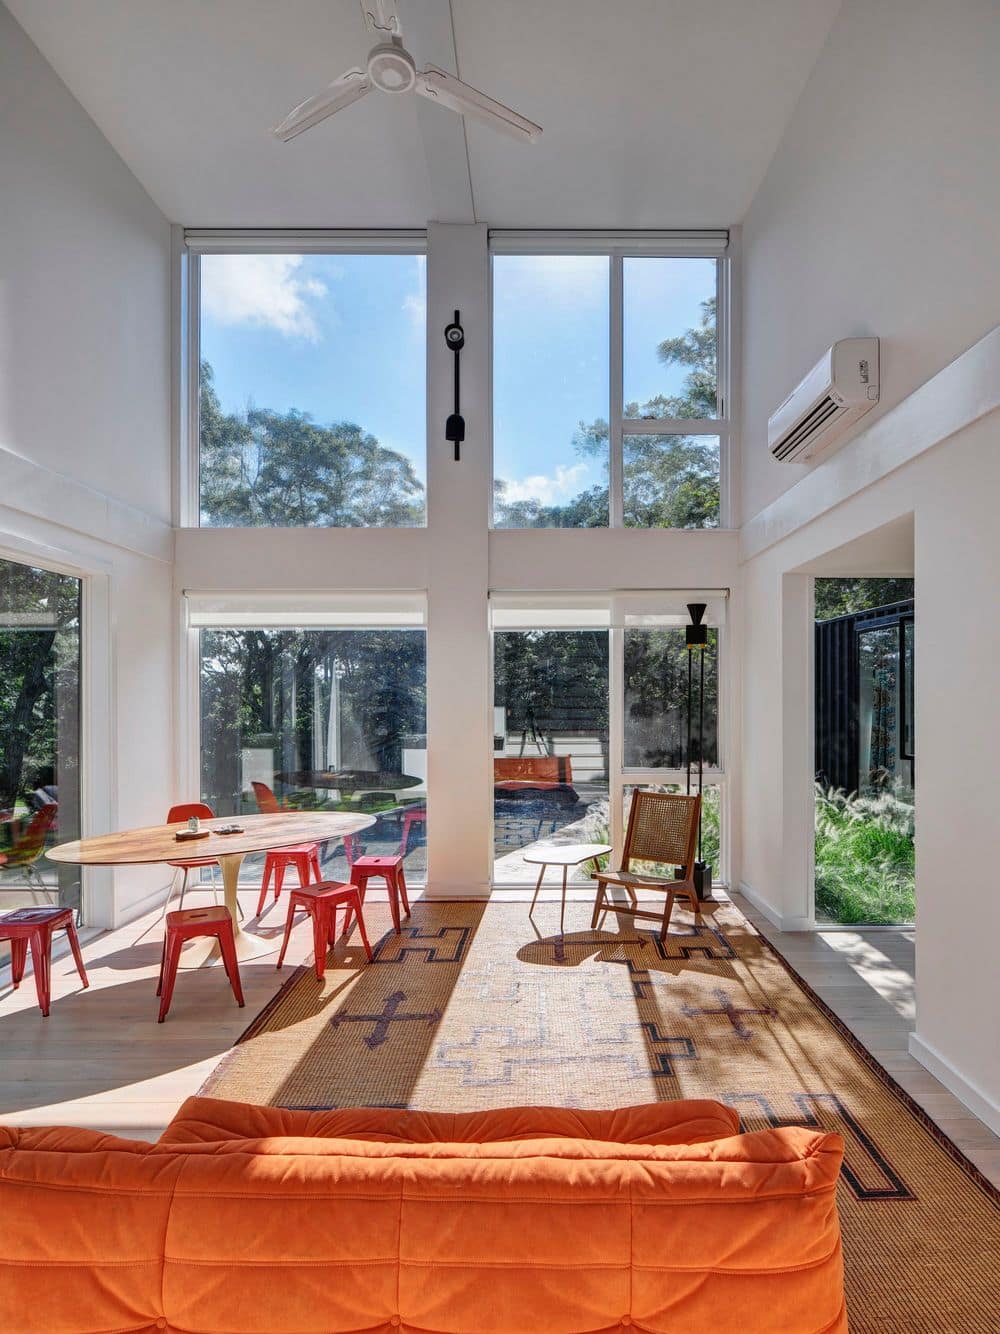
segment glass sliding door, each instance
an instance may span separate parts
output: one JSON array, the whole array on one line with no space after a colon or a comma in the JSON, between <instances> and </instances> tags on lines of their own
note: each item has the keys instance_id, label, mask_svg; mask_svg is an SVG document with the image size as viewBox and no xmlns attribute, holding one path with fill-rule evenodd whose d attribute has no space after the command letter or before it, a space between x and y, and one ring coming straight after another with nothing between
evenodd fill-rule
<instances>
[{"instance_id":1,"label":"glass sliding door","mask_svg":"<svg viewBox=\"0 0 1000 1334\"><path fill-rule=\"evenodd\" d=\"M354 628L244 627L205 626L200 629L201 795L218 815L237 815L258 810L256 783L271 789L283 805L301 809L361 812L373 816L375 823L359 835L355 847L331 844L322 853L324 875L349 880L348 856L356 851L379 855L404 853L407 878L417 885L426 879L427 790L426 785L426 655L424 630L358 626ZM246 858L247 878L259 877L262 859Z\"/></svg>"},{"instance_id":2,"label":"glass sliding door","mask_svg":"<svg viewBox=\"0 0 1000 1334\"><path fill-rule=\"evenodd\" d=\"M726 597L714 594L707 604L708 646L688 657L684 627L688 620L685 593L609 594L497 594L490 595L494 651L494 883L499 886L533 884L538 870L524 860L545 843L600 841L621 848L632 794L636 787L675 791L698 790L699 759L704 796L702 852L717 883L723 876L723 820L725 775L721 761L720 696L720 637ZM582 883L590 881L586 868L575 877Z\"/></svg>"},{"instance_id":3,"label":"glass sliding door","mask_svg":"<svg viewBox=\"0 0 1000 1334\"><path fill-rule=\"evenodd\" d=\"M78 867L53 865L44 859L45 848L80 836L80 783L81 581L72 576L0 559L0 888L3 908L34 901L54 901L79 910L81 902L81 873Z\"/></svg>"},{"instance_id":4,"label":"glass sliding door","mask_svg":"<svg viewBox=\"0 0 1000 1334\"><path fill-rule=\"evenodd\" d=\"M815 700L816 740L815 913L818 921L884 925L912 921L915 909L914 825L915 821L914 634L913 580L907 579L816 580Z\"/></svg>"},{"instance_id":5,"label":"glass sliding door","mask_svg":"<svg viewBox=\"0 0 1000 1334\"><path fill-rule=\"evenodd\" d=\"M524 854L545 841L582 842L605 841L608 824L609 742L609 634L607 629L513 629L494 632L494 878L496 884L521 884L538 874L524 863Z\"/></svg>"}]
</instances>

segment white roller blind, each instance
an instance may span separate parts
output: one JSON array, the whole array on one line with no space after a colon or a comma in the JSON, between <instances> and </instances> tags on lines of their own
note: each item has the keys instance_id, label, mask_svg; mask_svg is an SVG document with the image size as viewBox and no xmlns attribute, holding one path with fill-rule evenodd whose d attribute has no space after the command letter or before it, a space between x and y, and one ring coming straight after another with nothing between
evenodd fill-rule
<instances>
[{"instance_id":1,"label":"white roller blind","mask_svg":"<svg viewBox=\"0 0 1000 1334\"><path fill-rule=\"evenodd\" d=\"M490 593L490 622L494 630L648 628L683 626L689 623L688 603L706 603L705 623L718 628L725 623L728 590L683 590L629 591L596 594L576 593L516 593L497 591Z\"/></svg>"},{"instance_id":2,"label":"white roller blind","mask_svg":"<svg viewBox=\"0 0 1000 1334\"><path fill-rule=\"evenodd\" d=\"M422 591L394 592L212 593L185 590L187 625L192 628L386 628L423 628L426 623L426 595Z\"/></svg>"},{"instance_id":3,"label":"white roller blind","mask_svg":"<svg viewBox=\"0 0 1000 1334\"><path fill-rule=\"evenodd\" d=\"M690 623L688 603L702 603L706 605L704 621L708 626L719 627L725 624L728 593L724 590L673 590L665 591L614 594L612 598L612 623L618 627L631 628L684 626Z\"/></svg>"},{"instance_id":4,"label":"white roller blind","mask_svg":"<svg viewBox=\"0 0 1000 1334\"><path fill-rule=\"evenodd\" d=\"M570 629L609 629L611 624L610 602L607 594L543 594L490 592L490 619L493 630Z\"/></svg>"},{"instance_id":5,"label":"white roller blind","mask_svg":"<svg viewBox=\"0 0 1000 1334\"><path fill-rule=\"evenodd\" d=\"M729 231L724 229L708 230L641 231L608 232L604 231L514 230L494 229L489 232L490 251L495 254L597 254L620 253L625 255L720 256L726 252L729 242Z\"/></svg>"}]
</instances>

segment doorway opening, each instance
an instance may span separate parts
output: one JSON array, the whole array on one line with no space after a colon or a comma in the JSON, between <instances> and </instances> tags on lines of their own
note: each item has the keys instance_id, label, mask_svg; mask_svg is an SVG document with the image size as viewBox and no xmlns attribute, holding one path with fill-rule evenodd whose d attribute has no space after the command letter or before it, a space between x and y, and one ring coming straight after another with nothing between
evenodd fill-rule
<instances>
[{"instance_id":1,"label":"doorway opening","mask_svg":"<svg viewBox=\"0 0 1000 1334\"><path fill-rule=\"evenodd\" d=\"M915 611L913 578L816 578L815 585L815 914L817 921L863 925L893 925L913 921L915 909L915 800L914 655Z\"/></svg>"}]
</instances>

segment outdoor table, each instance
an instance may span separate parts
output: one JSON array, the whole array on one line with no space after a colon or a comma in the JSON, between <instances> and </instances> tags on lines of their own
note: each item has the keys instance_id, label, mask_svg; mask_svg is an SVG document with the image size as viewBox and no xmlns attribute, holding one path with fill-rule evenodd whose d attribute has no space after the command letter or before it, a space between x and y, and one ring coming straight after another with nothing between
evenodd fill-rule
<instances>
[{"instance_id":1,"label":"outdoor table","mask_svg":"<svg viewBox=\"0 0 1000 1334\"><path fill-rule=\"evenodd\" d=\"M560 924L560 932L563 932L566 898L568 869L588 860L594 860L595 871L598 867L598 858L612 852L611 845L593 843L565 844L540 845L522 856L526 864L539 864L541 868L539 873L529 913L529 917L533 912L547 867L551 865L562 867L562 886Z\"/></svg>"},{"instance_id":2,"label":"outdoor table","mask_svg":"<svg viewBox=\"0 0 1000 1334\"><path fill-rule=\"evenodd\" d=\"M240 928L237 897L240 868L245 855L302 843L314 843L337 840L371 826L375 819L370 815L339 812L288 812L201 820L201 827L210 831L207 838L177 841L174 834L187 828L186 822L128 830L61 844L44 853L51 861L90 866L109 866L164 863L209 858L216 860L221 868L225 903L232 917L238 958L250 959L274 951L279 943ZM219 826L239 825L244 832L228 835L214 833ZM212 947L211 962L219 962L217 947Z\"/></svg>"},{"instance_id":3,"label":"outdoor table","mask_svg":"<svg viewBox=\"0 0 1000 1334\"><path fill-rule=\"evenodd\" d=\"M344 769L337 771L303 770L277 773L274 777L288 787L339 790L349 794L358 791L394 791L417 786L424 780L418 777L395 772Z\"/></svg>"}]
</instances>

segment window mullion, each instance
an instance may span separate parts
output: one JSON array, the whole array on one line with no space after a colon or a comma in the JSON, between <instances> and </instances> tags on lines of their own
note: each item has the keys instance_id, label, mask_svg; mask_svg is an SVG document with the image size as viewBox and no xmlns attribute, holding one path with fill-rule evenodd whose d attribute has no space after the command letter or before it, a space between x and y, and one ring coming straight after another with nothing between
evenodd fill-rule
<instances>
[{"instance_id":1,"label":"window mullion","mask_svg":"<svg viewBox=\"0 0 1000 1334\"><path fill-rule=\"evenodd\" d=\"M610 260L610 358L609 465L609 520L611 528L624 527L623 477L623 263L621 254L613 254Z\"/></svg>"},{"instance_id":2,"label":"window mullion","mask_svg":"<svg viewBox=\"0 0 1000 1334\"><path fill-rule=\"evenodd\" d=\"M624 740L624 629L616 627L610 630L609 687L609 732L608 763L609 785L609 829L610 841L619 857L624 838L623 785Z\"/></svg>"}]
</instances>

